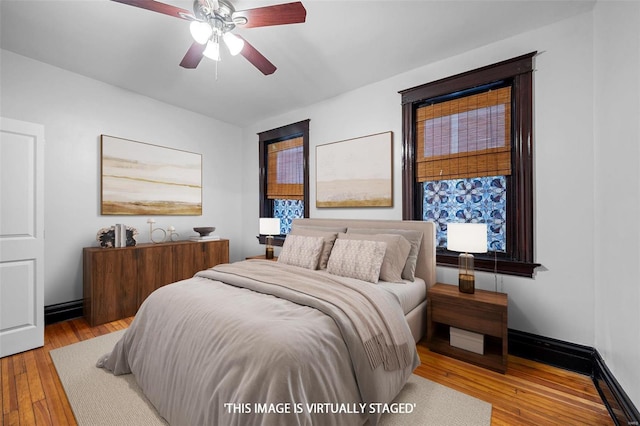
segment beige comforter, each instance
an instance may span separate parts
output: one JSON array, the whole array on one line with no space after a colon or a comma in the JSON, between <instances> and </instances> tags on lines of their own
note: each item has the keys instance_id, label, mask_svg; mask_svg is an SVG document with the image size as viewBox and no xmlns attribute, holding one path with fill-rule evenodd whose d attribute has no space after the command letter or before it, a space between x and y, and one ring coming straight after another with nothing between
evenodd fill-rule
<instances>
[{"instance_id":1,"label":"beige comforter","mask_svg":"<svg viewBox=\"0 0 640 426\"><path fill-rule=\"evenodd\" d=\"M133 373L139 385L161 415L174 425L359 425L368 421L374 425L379 417L373 403L389 403L395 397L419 362L411 334L399 305L392 295L371 284L265 261L252 261L220 266L198 273L195 277L159 289L144 302L131 326L113 350L98 361L98 365L118 374Z\"/></svg>"}]
</instances>

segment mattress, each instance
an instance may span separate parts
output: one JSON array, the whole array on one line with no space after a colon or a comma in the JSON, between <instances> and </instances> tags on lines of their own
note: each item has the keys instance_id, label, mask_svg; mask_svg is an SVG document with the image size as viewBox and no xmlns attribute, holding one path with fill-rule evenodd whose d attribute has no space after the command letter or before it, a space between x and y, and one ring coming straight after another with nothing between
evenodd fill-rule
<instances>
[{"instance_id":1,"label":"mattress","mask_svg":"<svg viewBox=\"0 0 640 426\"><path fill-rule=\"evenodd\" d=\"M416 277L414 282L405 280L404 283L392 283L380 281L376 284L383 288L396 296L398 299L405 315L407 314L425 300L426 296L426 283L420 278Z\"/></svg>"}]
</instances>

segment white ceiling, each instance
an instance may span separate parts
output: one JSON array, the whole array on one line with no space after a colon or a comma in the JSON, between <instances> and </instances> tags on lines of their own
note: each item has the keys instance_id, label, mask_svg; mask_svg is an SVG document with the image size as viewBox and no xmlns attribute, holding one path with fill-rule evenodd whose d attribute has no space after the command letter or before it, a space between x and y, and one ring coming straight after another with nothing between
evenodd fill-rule
<instances>
[{"instance_id":1,"label":"white ceiling","mask_svg":"<svg viewBox=\"0 0 640 426\"><path fill-rule=\"evenodd\" d=\"M0 41L4 49L174 105L240 126L324 100L342 93L489 43L588 11L593 7L594 1L568 0L456 1L344 1L302 0L307 12L307 23L235 30L279 68L273 75L265 76L241 56L232 57L225 51L216 71L216 63L205 58L195 70L184 69L178 65L192 42L187 21L108 0L86 0L64 1L0 0ZM240 10L292 1L259 1L237 0L232 3ZM192 11L192 2L187 0L165 0L170 4Z\"/></svg>"}]
</instances>

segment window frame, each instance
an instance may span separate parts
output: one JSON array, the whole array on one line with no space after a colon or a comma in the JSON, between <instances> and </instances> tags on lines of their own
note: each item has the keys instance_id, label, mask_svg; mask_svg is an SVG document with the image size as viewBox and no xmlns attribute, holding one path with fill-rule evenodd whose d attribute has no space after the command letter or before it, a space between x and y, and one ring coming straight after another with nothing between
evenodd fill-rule
<instances>
[{"instance_id":1,"label":"window frame","mask_svg":"<svg viewBox=\"0 0 640 426\"><path fill-rule=\"evenodd\" d=\"M309 160L309 124L310 120L307 119L302 121L277 128L258 133L259 141L259 217L273 217L273 202L267 198L267 157L269 144L299 137L303 137L303 182L304 194L303 198L304 206L304 217L309 218L309 170L308 166ZM285 236L274 236L273 246L282 246L284 241ZM261 244L265 244L265 236L258 235L258 239Z\"/></svg>"},{"instance_id":2,"label":"window frame","mask_svg":"<svg viewBox=\"0 0 640 426\"><path fill-rule=\"evenodd\" d=\"M420 186L415 180L416 167L415 120L416 108L427 100L503 80L512 81L512 175L508 178L507 201L508 221L506 230L507 240L507 253L475 254L475 270L497 272L510 275L532 277L535 270L540 264L534 262L534 228L533 131L533 59L537 52L532 52L524 55L408 89L399 92L402 98L403 136L402 173L403 220L422 220L422 202L416 202L423 195ZM438 248L436 256L437 265L458 267L458 253Z\"/></svg>"}]
</instances>

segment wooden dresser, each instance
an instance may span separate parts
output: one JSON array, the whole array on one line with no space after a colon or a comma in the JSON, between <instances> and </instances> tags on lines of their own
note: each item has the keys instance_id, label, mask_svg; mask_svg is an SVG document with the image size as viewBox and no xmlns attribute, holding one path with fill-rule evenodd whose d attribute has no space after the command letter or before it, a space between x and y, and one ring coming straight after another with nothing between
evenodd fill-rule
<instances>
[{"instance_id":1,"label":"wooden dresser","mask_svg":"<svg viewBox=\"0 0 640 426\"><path fill-rule=\"evenodd\" d=\"M83 249L83 314L91 326L97 325L135 315L139 307L149 294L161 286L192 277L197 272L219 264L229 262L229 240L222 239L213 241L199 242L183 241L152 244L141 244L131 247L113 248L88 247Z\"/></svg>"}]
</instances>

